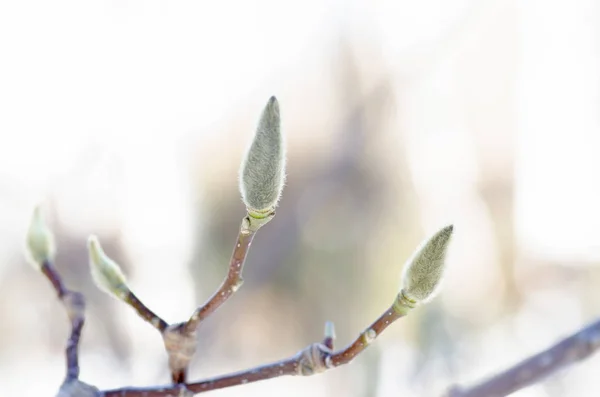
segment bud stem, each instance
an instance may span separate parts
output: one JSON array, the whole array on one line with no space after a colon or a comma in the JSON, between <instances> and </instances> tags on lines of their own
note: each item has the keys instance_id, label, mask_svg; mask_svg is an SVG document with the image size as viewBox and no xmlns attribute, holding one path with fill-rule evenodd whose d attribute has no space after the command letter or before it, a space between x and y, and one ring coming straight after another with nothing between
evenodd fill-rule
<instances>
[{"instance_id":1,"label":"bud stem","mask_svg":"<svg viewBox=\"0 0 600 397\"><path fill-rule=\"evenodd\" d=\"M255 219L247 215L242 221L234 249L230 261L228 274L219 288L208 300L205 304L195 310L185 326L186 333L193 332L204 319L214 312L232 296L239 288L243 284L242 272L249 249L255 234L258 229L272 218L272 216L261 219Z\"/></svg>"}]
</instances>

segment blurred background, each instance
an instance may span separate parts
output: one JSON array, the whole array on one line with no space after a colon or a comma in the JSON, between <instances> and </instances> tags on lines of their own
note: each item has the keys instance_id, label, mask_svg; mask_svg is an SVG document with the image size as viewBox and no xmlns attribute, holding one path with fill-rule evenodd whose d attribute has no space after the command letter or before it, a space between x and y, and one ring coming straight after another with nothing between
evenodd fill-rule
<instances>
[{"instance_id":1,"label":"blurred background","mask_svg":"<svg viewBox=\"0 0 600 397\"><path fill-rule=\"evenodd\" d=\"M134 292L168 322L182 321L218 287L224 277L244 208L237 189L237 169L269 95L278 96L288 148L288 181L276 218L257 235L247 261L244 287L203 325L199 333L201 347L190 372L192 380L233 371L287 357L321 337L325 320L335 321L340 348L349 342L394 301L403 264L422 239L449 223L456 225L442 294L387 330L369 349L350 365L311 378L287 377L215 392L213 396L440 396L452 382L468 384L500 370L562 338L600 315L600 155L600 8L596 1L433 0L275 1L30 1L0 3L0 395L53 396L64 376L63 352L68 332L66 316L49 285L23 259L23 241L33 206L40 202L58 240L57 266L70 286L85 293L89 305L81 350L82 379L103 389L168 383L166 358L159 335L128 307L95 289L88 272L86 240L90 233L98 234L107 252L124 266ZM543 383L519 392L516 396L598 396L597 371L599 356Z\"/></svg>"}]
</instances>

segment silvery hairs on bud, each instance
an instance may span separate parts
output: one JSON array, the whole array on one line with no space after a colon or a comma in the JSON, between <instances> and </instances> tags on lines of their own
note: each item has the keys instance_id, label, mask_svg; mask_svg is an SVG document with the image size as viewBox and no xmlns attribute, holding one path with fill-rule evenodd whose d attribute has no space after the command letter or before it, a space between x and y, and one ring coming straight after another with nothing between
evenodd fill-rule
<instances>
[{"instance_id":1,"label":"silvery hairs on bud","mask_svg":"<svg viewBox=\"0 0 600 397\"><path fill-rule=\"evenodd\" d=\"M280 125L280 114L278 100L273 96L269 100L261 116L255 136L247 152L239 172L239 186L243 201L248 209L260 212L273 210L276 206L282 192L285 178L285 147Z\"/></svg>"},{"instance_id":2,"label":"silvery hairs on bud","mask_svg":"<svg viewBox=\"0 0 600 397\"><path fill-rule=\"evenodd\" d=\"M443 274L445 257L447 250L453 231L453 225L449 225L440 230L428 239L424 241L407 262L404 268L401 285L404 296L409 299L416 302L424 302L432 298L440 284Z\"/></svg>"},{"instance_id":3,"label":"silvery hairs on bud","mask_svg":"<svg viewBox=\"0 0 600 397\"><path fill-rule=\"evenodd\" d=\"M31 265L38 269L47 261L52 261L56 252L54 236L52 232L45 223L40 206L36 206L33 212L26 238L26 248L27 258Z\"/></svg>"},{"instance_id":4,"label":"silvery hairs on bud","mask_svg":"<svg viewBox=\"0 0 600 397\"><path fill-rule=\"evenodd\" d=\"M88 237L89 263L92 277L97 287L109 294L116 296L117 298L122 299L129 290L126 284L126 279L119 265L113 260L107 256L103 250L97 237L93 235Z\"/></svg>"}]
</instances>

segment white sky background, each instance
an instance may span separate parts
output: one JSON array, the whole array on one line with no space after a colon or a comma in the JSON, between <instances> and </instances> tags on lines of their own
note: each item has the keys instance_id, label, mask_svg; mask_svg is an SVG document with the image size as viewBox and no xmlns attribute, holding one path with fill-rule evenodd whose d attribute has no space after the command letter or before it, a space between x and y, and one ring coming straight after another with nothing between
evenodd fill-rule
<instances>
[{"instance_id":1,"label":"white sky background","mask_svg":"<svg viewBox=\"0 0 600 397\"><path fill-rule=\"evenodd\" d=\"M123 150L130 153L161 145L163 140L175 141L192 130L210 133L208 126L217 121L240 99L255 89L258 93L278 91L269 78L303 57L308 46L318 45L317 35L327 34L326 20L331 21L329 6L326 2L303 2L302 6L283 5L278 2L162 2L81 2L3 2L0 7L0 32L2 55L1 105L3 110L2 130L11 132L10 144L2 147L2 169L17 169L35 185L47 180L47 175L65 168L81 148L91 144L106 145L118 137L126 146ZM45 165L44 173L34 164L35 160Z\"/></svg>"},{"instance_id":2,"label":"white sky background","mask_svg":"<svg viewBox=\"0 0 600 397\"><path fill-rule=\"evenodd\" d=\"M568 261L578 260L583 262L596 261L600 258L600 213L596 204L600 202L600 96L600 31L598 27L598 2L591 0L575 2L563 1L534 1L521 3L519 13L521 39L518 90L518 145L516 177L516 211L517 229L523 251L539 258Z\"/></svg>"},{"instance_id":3,"label":"white sky background","mask_svg":"<svg viewBox=\"0 0 600 397\"><path fill-rule=\"evenodd\" d=\"M241 104L251 104L256 114L270 95L289 92L294 77L313 66L315 54L322 54L344 29L379 43L382 57L389 65L395 83L409 116L396 127L405 131L404 141L415 189L422 202L423 229L462 218L465 234L477 240L458 240L456 252L467 252L473 241L484 248L460 256L462 267L475 267L481 262L494 263L495 248L491 242L488 216L475 192L480 174L472 135L465 120L465 104L457 99L461 86L456 76L464 41L476 36L503 6L501 1L470 2L466 1L275 1L4 1L0 1L0 217L10 220L0 227L0 236L6 244L20 244L32 205L52 194L57 198L62 220L75 231L83 234L119 226L134 263L144 263L145 268L159 270L168 251L169 263L182 265L170 274L181 282L192 244L192 206L187 172L192 161L189 143L211 139L219 124ZM574 3L560 0L555 2L528 1L517 7L519 47L517 60L517 128L514 136L516 144L516 231L522 252L545 259L597 260L600 253L600 213L595 209L600 201L599 64L597 5L591 0ZM41 380L33 385L21 376L23 367L0 368L0 395L49 395L44 379L53 384L61 378L47 368L62 370L62 355L54 362L33 362ZM289 395L327 395L322 378L314 381L276 381L247 388L247 392L262 396L279 395L280 386ZM183 284L179 296L185 304L176 306L156 294L149 305L169 319L178 318L191 310L191 289ZM147 271L134 276L141 295L163 278L164 272ZM470 291L472 303L491 286L494 273L479 271L478 284ZM378 395L409 394L398 382L383 379ZM150 382L150 375L141 364L135 374L125 374L138 383ZM144 345L151 342L141 337L137 342L138 357L150 360ZM97 352L89 352L89 362L105 365ZM100 381L122 381L98 369ZM139 320L130 316L122 320L134 329ZM10 253L0 251L0 275L4 264ZM519 395L539 396L540 390L529 390ZM449 284L462 282L449 276Z\"/></svg>"}]
</instances>

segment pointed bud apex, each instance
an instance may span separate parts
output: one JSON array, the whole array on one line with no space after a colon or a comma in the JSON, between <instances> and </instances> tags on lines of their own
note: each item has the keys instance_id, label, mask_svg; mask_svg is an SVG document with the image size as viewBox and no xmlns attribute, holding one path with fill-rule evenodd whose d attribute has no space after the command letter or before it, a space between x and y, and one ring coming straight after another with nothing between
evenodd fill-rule
<instances>
[{"instance_id":1,"label":"pointed bud apex","mask_svg":"<svg viewBox=\"0 0 600 397\"><path fill-rule=\"evenodd\" d=\"M129 289L126 284L126 279L119 265L105 254L96 236L90 236L88 240L89 260L92 277L97 287L106 292L115 296L122 300L128 292L129 294Z\"/></svg>"},{"instance_id":2,"label":"pointed bud apex","mask_svg":"<svg viewBox=\"0 0 600 397\"><path fill-rule=\"evenodd\" d=\"M334 323L330 321L327 321L325 324L324 335L326 339L336 340L336 335Z\"/></svg>"},{"instance_id":3,"label":"pointed bud apex","mask_svg":"<svg viewBox=\"0 0 600 397\"><path fill-rule=\"evenodd\" d=\"M253 141L241 166L239 178L239 186L243 201L247 208L250 215L259 218L263 217L274 210L282 192L285 176L285 149L280 126L280 115L278 102L275 97L271 97L263 112Z\"/></svg>"},{"instance_id":4,"label":"pointed bud apex","mask_svg":"<svg viewBox=\"0 0 600 397\"><path fill-rule=\"evenodd\" d=\"M42 214L41 208L38 205L34 210L29 228L27 234L26 240L27 256L28 260L36 269L40 269L45 262L48 262L54 260L55 250L55 245L54 236L52 232L45 223Z\"/></svg>"},{"instance_id":5,"label":"pointed bud apex","mask_svg":"<svg viewBox=\"0 0 600 397\"><path fill-rule=\"evenodd\" d=\"M404 268L402 279L402 294L408 299L415 302L425 302L433 297L439 285L443 275L445 256L453 231L453 226L449 225L439 231L431 237L423 242L413 255L407 262Z\"/></svg>"}]
</instances>

